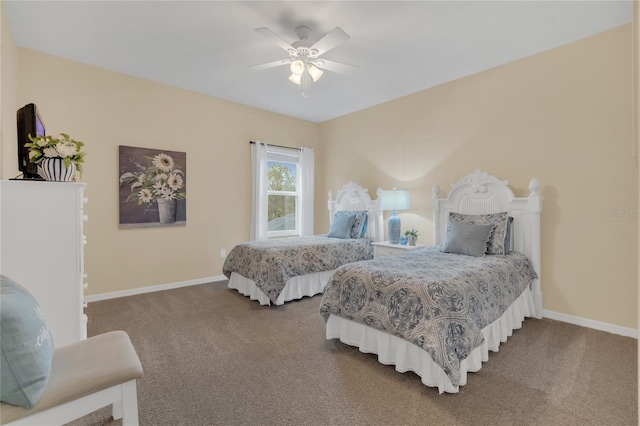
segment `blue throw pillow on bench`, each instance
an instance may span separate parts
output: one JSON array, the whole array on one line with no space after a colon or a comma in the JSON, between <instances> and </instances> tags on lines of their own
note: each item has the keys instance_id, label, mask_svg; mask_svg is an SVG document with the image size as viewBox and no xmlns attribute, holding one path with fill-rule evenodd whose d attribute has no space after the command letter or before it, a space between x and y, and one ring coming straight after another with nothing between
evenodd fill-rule
<instances>
[{"instance_id":1,"label":"blue throw pillow on bench","mask_svg":"<svg viewBox=\"0 0 640 426\"><path fill-rule=\"evenodd\" d=\"M28 290L4 275L0 275L0 344L1 348L0 381L1 401L30 409L38 402L44 391L49 379L54 349L53 339L39 306L36 300Z\"/></svg>"}]
</instances>

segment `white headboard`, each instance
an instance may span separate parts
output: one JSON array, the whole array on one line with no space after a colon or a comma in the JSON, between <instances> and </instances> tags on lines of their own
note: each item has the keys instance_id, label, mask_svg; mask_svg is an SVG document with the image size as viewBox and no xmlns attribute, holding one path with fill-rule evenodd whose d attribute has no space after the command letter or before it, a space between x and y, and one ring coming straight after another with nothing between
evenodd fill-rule
<instances>
[{"instance_id":1,"label":"white headboard","mask_svg":"<svg viewBox=\"0 0 640 426\"><path fill-rule=\"evenodd\" d=\"M514 218L511 231L511 244L510 249L524 254L528 257L539 278L532 285L532 289L536 303L536 314L537 318L542 318L542 296L540 282L541 273L540 266L540 223L541 209L540 186L538 180L534 178L530 180L529 185L530 194L525 198L516 198L508 185L508 181L501 180L480 170L476 170L452 185L448 198L440 198L440 189L438 185L434 186L432 199L434 235L434 244L443 244L448 224L449 212L455 212L466 214L484 214L508 211L510 216Z\"/></svg>"},{"instance_id":2,"label":"white headboard","mask_svg":"<svg viewBox=\"0 0 640 426\"><path fill-rule=\"evenodd\" d=\"M336 211L346 210L347 211L368 211L367 227L366 236L376 241L381 241L383 238L383 215L380 207L379 196L377 200L372 200L367 190L356 183L350 181L339 190L334 200L333 197L333 192L329 190L328 197L328 207L331 222ZM379 187L378 192L382 191Z\"/></svg>"}]
</instances>

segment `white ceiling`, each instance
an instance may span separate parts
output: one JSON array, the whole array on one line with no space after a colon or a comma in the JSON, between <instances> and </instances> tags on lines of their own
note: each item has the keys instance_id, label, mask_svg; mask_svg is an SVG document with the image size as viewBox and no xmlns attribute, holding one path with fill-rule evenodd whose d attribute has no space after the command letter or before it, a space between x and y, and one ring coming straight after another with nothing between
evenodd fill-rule
<instances>
[{"instance_id":1,"label":"white ceiling","mask_svg":"<svg viewBox=\"0 0 640 426\"><path fill-rule=\"evenodd\" d=\"M4 6L16 44L21 47L311 121L321 122L413 93L632 22L632 1L602 1L308 1L286 2L253 1L4 1ZM308 90L308 99L302 100L299 87L287 80L290 73L286 66L259 71L249 70L247 66L288 58L285 51L252 30L259 27L267 27L290 43L298 39L293 31L300 24L312 28L309 39L314 42L338 25L352 37L348 42L326 53L325 58L360 66L359 70L350 77L328 72Z\"/></svg>"}]
</instances>

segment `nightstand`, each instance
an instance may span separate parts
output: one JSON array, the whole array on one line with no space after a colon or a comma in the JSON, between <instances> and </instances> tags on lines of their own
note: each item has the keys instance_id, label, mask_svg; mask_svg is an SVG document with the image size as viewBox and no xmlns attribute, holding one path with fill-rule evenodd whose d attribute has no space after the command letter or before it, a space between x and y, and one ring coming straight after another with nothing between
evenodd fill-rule
<instances>
[{"instance_id":1,"label":"nightstand","mask_svg":"<svg viewBox=\"0 0 640 426\"><path fill-rule=\"evenodd\" d=\"M374 259L380 258L400 255L406 253L411 250L426 247L426 245L422 244L417 244L414 246L396 244L392 244L387 241L381 242L373 242L372 244L374 247Z\"/></svg>"}]
</instances>

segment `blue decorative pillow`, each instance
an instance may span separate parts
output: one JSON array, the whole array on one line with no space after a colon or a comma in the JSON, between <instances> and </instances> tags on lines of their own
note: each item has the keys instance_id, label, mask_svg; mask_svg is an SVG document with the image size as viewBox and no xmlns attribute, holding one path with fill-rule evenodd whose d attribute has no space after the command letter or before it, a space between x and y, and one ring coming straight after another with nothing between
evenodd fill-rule
<instances>
[{"instance_id":1,"label":"blue decorative pillow","mask_svg":"<svg viewBox=\"0 0 640 426\"><path fill-rule=\"evenodd\" d=\"M487 245L486 254L492 254L505 255L505 239L507 230L508 212L504 212L480 215L469 215L451 212L449 216L450 223L463 223L479 225L495 224L496 225L490 237Z\"/></svg>"},{"instance_id":2,"label":"blue decorative pillow","mask_svg":"<svg viewBox=\"0 0 640 426\"><path fill-rule=\"evenodd\" d=\"M346 239L351 238L351 231L353 224L355 221L355 214L347 215L340 215L336 214L333 219L327 237L339 238Z\"/></svg>"},{"instance_id":3,"label":"blue decorative pillow","mask_svg":"<svg viewBox=\"0 0 640 426\"><path fill-rule=\"evenodd\" d=\"M54 349L53 339L37 302L30 292L4 275L0 275L0 342L1 350L0 401L30 409L38 402L48 382L50 373Z\"/></svg>"},{"instance_id":4,"label":"blue decorative pillow","mask_svg":"<svg viewBox=\"0 0 640 426\"><path fill-rule=\"evenodd\" d=\"M350 233L350 238L363 238L366 234L368 218L368 211L353 211L343 210L341 211L337 211L334 216L348 216L355 215L355 220Z\"/></svg>"},{"instance_id":5,"label":"blue decorative pillow","mask_svg":"<svg viewBox=\"0 0 640 426\"><path fill-rule=\"evenodd\" d=\"M505 246L504 255L509 254L510 250L511 233L511 229L514 218L510 216L508 218L506 233L505 240Z\"/></svg>"},{"instance_id":6,"label":"blue decorative pillow","mask_svg":"<svg viewBox=\"0 0 640 426\"><path fill-rule=\"evenodd\" d=\"M452 222L446 236L442 251L448 253L460 254L478 257L484 257L490 236L496 224L480 225Z\"/></svg>"},{"instance_id":7,"label":"blue decorative pillow","mask_svg":"<svg viewBox=\"0 0 640 426\"><path fill-rule=\"evenodd\" d=\"M365 211L363 216L364 218L359 238L363 238L366 236L368 221L368 212ZM354 224L354 228L356 226L355 222Z\"/></svg>"}]
</instances>

